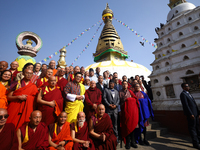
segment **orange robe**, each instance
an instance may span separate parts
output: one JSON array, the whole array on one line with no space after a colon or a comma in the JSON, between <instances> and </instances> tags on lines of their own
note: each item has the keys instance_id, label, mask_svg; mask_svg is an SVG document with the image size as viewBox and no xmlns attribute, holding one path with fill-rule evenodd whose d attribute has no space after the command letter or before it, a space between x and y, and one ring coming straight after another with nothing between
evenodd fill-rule
<instances>
[{"instance_id":1,"label":"orange robe","mask_svg":"<svg viewBox=\"0 0 200 150\"><path fill-rule=\"evenodd\" d=\"M8 105L7 101L7 97L6 94L7 90L4 85L0 83L0 108L2 108L7 109L7 105Z\"/></svg>"},{"instance_id":2,"label":"orange robe","mask_svg":"<svg viewBox=\"0 0 200 150\"><path fill-rule=\"evenodd\" d=\"M55 76L57 72L57 71L54 67L53 72L53 76Z\"/></svg>"},{"instance_id":3,"label":"orange robe","mask_svg":"<svg viewBox=\"0 0 200 150\"><path fill-rule=\"evenodd\" d=\"M35 97L38 92L36 85L30 82L29 83L29 84L25 86L15 90L13 94L13 96L26 95L27 95L27 97L26 101L15 100L10 102L10 104L8 106L8 112L9 116L7 120L7 123L13 123L15 125L16 129L16 130L20 127L21 127L23 123L28 122L29 122L29 118L31 113L33 110L33 105Z\"/></svg>"},{"instance_id":4,"label":"orange robe","mask_svg":"<svg viewBox=\"0 0 200 150\"><path fill-rule=\"evenodd\" d=\"M55 123L54 130L51 130L50 128L50 134L51 136L51 131L53 131L52 143L53 142L57 144L62 141L68 141L68 143L64 146L65 150L72 150L73 145L73 141L71 137L70 130L70 124L69 122L65 122L65 124L63 126L61 131L59 131L61 132L57 134L57 123ZM56 150L55 148L51 146L50 148L49 146L49 150ZM56 127L56 131L55 129Z\"/></svg>"}]
</instances>

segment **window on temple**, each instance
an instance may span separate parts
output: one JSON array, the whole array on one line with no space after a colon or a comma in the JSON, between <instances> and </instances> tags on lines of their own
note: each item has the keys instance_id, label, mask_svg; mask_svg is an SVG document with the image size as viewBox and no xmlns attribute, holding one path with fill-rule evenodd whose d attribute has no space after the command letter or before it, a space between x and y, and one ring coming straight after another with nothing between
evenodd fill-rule
<instances>
[{"instance_id":1,"label":"window on temple","mask_svg":"<svg viewBox=\"0 0 200 150\"><path fill-rule=\"evenodd\" d=\"M195 25L194 30L198 30L199 28L200 27L196 26Z\"/></svg>"},{"instance_id":2,"label":"window on temple","mask_svg":"<svg viewBox=\"0 0 200 150\"><path fill-rule=\"evenodd\" d=\"M169 66L169 62L167 62L166 61L165 66Z\"/></svg>"},{"instance_id":3,"label":"window on temple","mask_svg":"<svg viewBox=\"0 0 200 150\"><path fill-rule=\"evenodd\" d=\"M161 55L159 53L158 58L161 58Z\"/></svg>"},{"instance_id":4,"label":"window on temple","mask_svg":"<svg viewBox=\"0 0 200 150\"><path fill-rule=\"evenodd\" d=\"M179 36L182 36L184 34L181 32L179 32Z\"/></svg>"},{"instance_id":5,"label":"window on temple","mask_svg":"<svg viewBox=\"0 0 200 150\"><path fill-rule=\"evenodd\" d=\"M182 43L181 48L185 48L186 46L187 45L183 44Z\"/></svg>"},{"instance_id":6,"label":"window on temple","mask_svg":"<svg viewBox=\"0 0 200 150\"><path fill-rule=\"evenodd\" d=\"M169 37L167 40L169 43L171 41Z\"/></svg>"},{"instance_id":7,"label":"window on temple","mask_svg":"<svg viewBox=\"0 0 200 150\"><path fill-rule=\"evenodd\" d=\"M170 85L166 85L165 88L167 98L175 98L176 97L175 94L174 89L172 84Z\"/></svg>"},{"instance_id":8,"label":"window on temple","mask_svg":"<svg viewBox=\"0 0 200 150\"><path fill-rule=\"evenodd\" d=\"M185 55L183 59L183 61L188 60L189 60L189 57Z\"/></svg>"},{"instance_id":9,"label":"window on temple","mask_svg":"<svg viewBox=\"0 0 200 150\"><path fill-rule=\"evenodd\" d=\"M160 96L161 94L158 90L156 93L157 96Z\"/></svg>"},{"instance_id":10,"label":"window on temple","mask_svg":"<svg viewBox=\"0 0 200 150\"><path fill-rule=\"evenodd\" d=\"M167 50L166 54L170 54L170 52L171 51Z\"/></svg>"},{"instance_id":11,"label":"window on temple","mask_svg":"<svg viewBox=\"0 0 200 150\"><path fill-rule=\"evenodd\" d=\"M175 13L178 13L178 10L176 10Z\"/></svg>"},{"instance_id":12,"label":"window on temple","mask_svg":"<svg viewBox=\"0 0 200 150\"><path fill-rule=\"evenodd\" d=\"M158 64L155 68L157 71L159 68Z\"/></svg>"},{"instance_id":13,"label":"window on temple","mask_svg":"<svg viewBox=\"0 0 200 150\"><path fill-rule=\"evenodd\" d=\"M180 25L180 22L177 22L177 26Z\"/></svg>"},{"instance_id":14,"label":"window on temple","mask_svg":"<svg viewBox=\"0 0 200 150\"><path fill-rule=\"evenodd\" d=\"M168 76L166 76L165 79L165 81L169 81L170 80Z\"/></svg>"},{"instance_id":15,"label":"window on temple","mask_svg":"<svg viewBox=\"0 0 200 150\"><path fill-rule=\"evenodd\" d=\"M158 80L156 79L154 79L154 84L158 83Z\"/></svg>"},{"instance_id":16,"label":"window on temple","mask_svg":"<svg viewBox=\"0 0 200 150\"><path fill-rule=\"evenodd\" d=\"M190 74L194 74L195 73L191 70L187 70L186 75Z\"/></svg>"},{"instance_id":17,"label":"window on temple","mask_svg":"<svg viewBox=\"0 0 200 150\"><path fill-rule=\"evenodd\" d=\"M170 29L172 28L168 28L168 31L172 30Z\"/></svg>"},{"instance_id":18,"label":"window on temple","mask_svg":"<svg viewBox=\"0 0 200 150\"><path fill-rule=\"evenodd\" d=\"M163 31L161 34L162 35L164 35Z\"/></svg>"},{"instance_id":19,"label":"window on temple","mask_svg":"<svg viewBox=\"0 0 200 150\"><path fill-rule=\"evenodd\" d=\"M188 19L189 21L193 19L191 18L190 16Z\"/></svg>"},{"instance_id":20,"label":"window on temple","mask_svg":"<svg viewBox=\"0 0 200 150\"><path fill-rule=\"evenodd\" d=\"M191 75L193 76L185 77L183 78L183 82L187 83L189 85L190 89L190 93L200 93L200 85L199 87L200 83L200 80L198 76L199 75Z\"/></svg>"},{"instance_id":21,"label":"window on temple","mask_svg":"<svg viewBox=\"0 0 200 150\"><path fill-rule=\"evenodd\" d=\"M164 43L160 42L160 46L164 45L162 44Z\"/></svg>"}]
</instances>

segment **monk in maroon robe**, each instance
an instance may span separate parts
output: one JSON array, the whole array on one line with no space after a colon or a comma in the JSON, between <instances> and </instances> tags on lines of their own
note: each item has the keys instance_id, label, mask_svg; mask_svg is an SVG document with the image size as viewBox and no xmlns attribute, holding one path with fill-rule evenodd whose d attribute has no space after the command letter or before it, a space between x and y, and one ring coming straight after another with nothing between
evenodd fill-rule
<instances>
[{"instance_id":1,"label":"monk in maroon robe","mask_svg":"<svg viewBox=\"0 0 200 150\"><path fill-rule=\"evenodd\" d=\"M32 112L30 116L30 122L28 123L23 124L17 131L17 136L19 144L19 150L23 149L26 150L48 150L49 143L48 138L48 129L46 125L45 124L41 122L42 117L42 113L40 111L36 110Z\"/></svg>"},{"instance_id":2,"label":"monk in maroon robe","mask_svg":"<svg viewBox=\"0 0 200 150\"><path fill-rule=\"evenodd\" d=\"M50 124L54 123L56 120L59 114L55 113L59 111L57 111L58 108L60 113L63 109L63 98L60 90L59 87L56 86L56 77L52 76L51 76L48 81L49 82L49 86L42 87L39 92L37 100L38 104L38 108L42 113L42 122L46 123L47 127Z\"/></svg>"},{"instance_id":3,"label":"monk in maroon robe","mask_svg":"<svg viewBox=\"0 0 200 150\"><path fill-rule=\"evenodd\" d=\"M121 113L120 119L121 125L121 133L122 139L126 139L126 149L130 149L130 146L137 148L137 145L135 144L134 131L137 126L138 129L139 115L139 102L137 98L134 93L130 90L128 88L128 83L127 81L123 81L122 84L123 89L119 92L120 99Z\"/></svg>"},{"instance_id":4,"label":"monk in maroon robe","mask_svg":"<svg viewBox=\"0 0 200 150\"><path fill-rule=\"evenodd\" d=\"M20 73L17 69L19 65L17 61L13 61L10 65L10 69L9 69L12 73L11 83L13 81L15 81L15 77L16 77L18 73Z\"/></svg>"},{"instance_id":5,"label":"monk in maroon robe","mask_svg":"<svg viewBox=\"0 0 200 150\"><path fill-rule=\"evenodd\" d=\"M18 148L18 142L17 138L14 124L10 123L6 123L8 116L9 116L7 110L3 108L0 108L0 149L3 150L17 150Z\"/></svg>"},{"instance_id":6,"label":"monk in maroon robe","mask_svg":"<svg viewBox=\"0 0 200 150\"><path fill-rule=\"evenodd\" d=\"M48 80L52 75L53 77L53 70L51 69L47 69L46 76L43 78L37 79L36 86L39 88L46 86L48 86L49 82L48 84Z\"/></svg>"},{"instance_id":7,"label":"monk in maroon robe","mask_svg":"<svg viewBox=\"0 0 200 150\"><path fill-rule=\"evenodd\" d=\"M63 93L64 89L64 88L68 82L63 76L65 75L65 68L61 68L58 72L58 76L56 76L57 85L59 86L62 93Z\"/></svg>"},{"instance_id":8,"label":"monk in maroon robe","mask_svg":"<svg viewBox=\"0 0 200 150\"><path fill-rule=\"evenodd\" d=\"M102 92L96 87L96 83L95 81L91 81L90 83L90 87L87 91L86 89L85 96L85 111L87 120L89 123L89 121L91 117L92 116L96 114L96 110L98 105L101 104L102 100Z\"/></svg>"},{"instance_id":9,"label":"monk in maroon robe","mask_svg":"<svg viewBox=\"0 0 200 150\"><path fill-rule=\"evenodd\" d=\"M10 105L9 103L8 108L9 117L7 121L9 123L13 123L17 130L23 123L28 122L29 122L29 117L32 111L33 111L34 101L35 97L38 92L37 88L35 84L31 83L31 79L33 74L33 71L28 69L25 69L23 73L24 74L24 78L22 80L16 81L11 86L11 91L8 95L8 101L10 101Z\"/></svg>"},{"instance_id":10,"label":"monk in maroon robe","mask_svg":"<svg viewBox=\"0 0 200 150\"><path fill-rule=\"evenodd\" d=\"M87 122L85 122L85 113L83 112L79 112L77 118L77 122L71 124L71 136L73 140L74 144L73 149L76 150L86 150L84 149L91 150L95 150L95 148L93 142L89 137L88 126Z\"/></svg>"},{"instance_id":11,"label":"monk in maroon robe","mask_svg":"<svg viewBox=\"0 0 200 150\"><path fill-rule=\"evenodd\" d=\"M114 134L112 123L112 122L108 114L105 113L105 107L103 104L99 104L97 108L97 114L91 117L89 124L89 131L95 146L95 149L98 150L116 150L117 143L117 139L115 135Z\"/></svg>"},{"instance_id":12,"label":"monk in maroon robe","mask_svg":"<svg viewBox=\"0 0 200 150\"><path fill-rule=\"evenodd\" d=\"M58 118L58 122L54 123L49 125L49 143L50 145L49 150L72 150L73 145L73 141L70 132L70 123L66 121L67 119L67 113L63 111L64 112L61 112Z\"/></svg>"}]
</instances>

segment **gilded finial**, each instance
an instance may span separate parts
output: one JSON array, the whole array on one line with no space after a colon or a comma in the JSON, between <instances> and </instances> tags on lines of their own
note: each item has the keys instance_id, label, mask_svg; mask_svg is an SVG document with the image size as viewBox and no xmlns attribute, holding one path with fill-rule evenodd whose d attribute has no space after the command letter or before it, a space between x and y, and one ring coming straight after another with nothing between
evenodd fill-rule
<instances>
[{"instance_id":1,"label":"gilded finial","mask_svg":"<svg viewBox=\"0 0 200 150\"><path fill-rule=\"evenodd\" d=\"M28 45L32 45L33 42L29 39L26 43Z\"/></svg>"},{"instance_id":2,"label":"gilded finial","mask_svg":"<svg viewBox=\"0 0 200 150\"><path fill-rule=\"evenodd\" d=\"M106 5L106 9L109 9L109 6L107 2Z\"/></svg>"}]
</instances>

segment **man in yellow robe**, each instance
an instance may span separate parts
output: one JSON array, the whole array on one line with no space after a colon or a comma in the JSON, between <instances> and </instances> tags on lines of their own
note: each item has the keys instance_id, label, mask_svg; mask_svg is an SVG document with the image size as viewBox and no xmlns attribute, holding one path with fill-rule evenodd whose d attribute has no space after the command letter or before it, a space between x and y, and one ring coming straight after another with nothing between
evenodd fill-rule
<instances>
[{"instance_id":1,"label":"man in yellow robe","mask_svg":"<svg viewBox=\"0 0 200 150\"><path fill-rule=\"evenodd\" d=\"M82 78L81 72L77 72L73 81L67 83L67 84L64 89L66 96L67 101L66 99L65 111L67 114L68 117L66 121L71 123L76 121L78 113L83 111L84 106L83 102L85 98L84 93L85 95L85 88L83 84L81 82L80 84L81 76Z\"/></svg>"}]
</instances>

